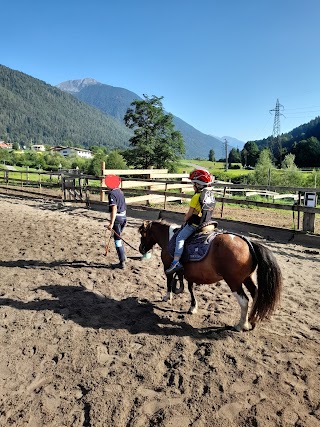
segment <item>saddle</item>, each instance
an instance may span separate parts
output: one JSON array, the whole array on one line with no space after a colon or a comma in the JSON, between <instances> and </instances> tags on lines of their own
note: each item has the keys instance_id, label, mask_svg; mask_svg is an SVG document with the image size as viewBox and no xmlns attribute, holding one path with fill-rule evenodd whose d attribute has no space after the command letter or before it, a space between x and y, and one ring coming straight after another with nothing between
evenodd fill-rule
<instances>
[{"instance_id":1,"label":"saddle","mask_svg":"<svg viewBox=\"0 0 320 427\"><path fill-rule=\"evenodd\" d=\"M188 238L185 242L183 253L181 257L181 262L200 261L206 256L209 250L211 244L215 237L223 232L223 231L216 229L217 221L210 221L203 224L197 229L195 233ZM174 256L177 235L180 229L175 230L173 237L170 240L168 246L169 253Z\"/></svg>"}]
</instances>

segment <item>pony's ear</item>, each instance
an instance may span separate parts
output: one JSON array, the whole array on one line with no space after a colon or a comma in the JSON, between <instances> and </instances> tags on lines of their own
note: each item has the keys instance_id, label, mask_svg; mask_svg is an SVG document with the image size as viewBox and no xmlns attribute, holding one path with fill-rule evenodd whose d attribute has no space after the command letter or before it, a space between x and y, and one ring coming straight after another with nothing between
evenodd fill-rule
<instances>
[{"instance_id":1,"label":"pony's ear","mask_svg":"<svg viewBox=\"0 0 320 427\"><path fill-rule=\"evenodd\" d=\"M143 222L143 226L145 230L146 229L150 226L151 222L150 220L146 220Z\"/></svg>"},{"instance_id":2,"label":"pony's ear","mask_svg":"<svg viewBox=\"0 0 320 427\"><path fill-rule=\"evenodd\" d=\"M141 233L147 229L149 221L145 220L145 222L144 220L142 224L139 228L138 231Z\"/></svg>"}]
</instances>

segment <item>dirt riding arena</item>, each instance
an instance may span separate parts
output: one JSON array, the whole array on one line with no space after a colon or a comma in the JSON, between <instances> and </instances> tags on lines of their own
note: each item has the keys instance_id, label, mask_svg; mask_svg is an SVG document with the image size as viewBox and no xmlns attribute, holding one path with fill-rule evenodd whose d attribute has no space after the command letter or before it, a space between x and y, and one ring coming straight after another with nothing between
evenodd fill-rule
<instances>
[{"instance_id":1,"label":"dirt riding arena","mask_svg":"<svg viewBox=\"0 0 320 427\"><path fill-rule=\"evenodd\" d=\"M152 426L193 427L276 426L314 427L320 425L320 336L319 315L320 251L293 244L262 240L274 253L281 267L284 279L284 287L281 305L269 322L261 323L254 331L239 333L227 328L239 319L239 306L223 281L215 285L203 285L196 288L200 312L192 316L186 313L189 307L188 292L175 297L172 305L160 301L165 292L165 277L159 255L159 248L154 249L151 260L141 260L139 253L127 246L128 261L126 270L112 270L109 265L117 260L113 245L107 258L104 253L106 213L66 206L51 201L25 199L0 195L1 216L0 279L0 426L40 426L143 427ZM138 227L143 220L130 217L123 237L136 249L139 244Z\"/></svg>"}]
</instances>

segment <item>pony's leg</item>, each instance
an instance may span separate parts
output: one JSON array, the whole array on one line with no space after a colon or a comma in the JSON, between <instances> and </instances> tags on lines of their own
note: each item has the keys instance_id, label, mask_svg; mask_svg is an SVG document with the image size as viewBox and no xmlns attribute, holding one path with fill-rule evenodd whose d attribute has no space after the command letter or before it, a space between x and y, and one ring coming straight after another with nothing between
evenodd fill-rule
<instances>
[{"instance_id":1,"label":"pony's leg","mask_svg":"<svg viewBox=\"0 0 320 427\"><path fill-rule=\"evenodd\" d=\"M172 283L174 279L173 280L173 275L167 275L167 292L165 296L161 299L165 302L169 301L172 302L173 295L172 290Z\"/></svg>"},{"instance_id":2,"label":"pony's leg","mask_svg":"<svg viewBox=\"0 0 320 427\"><path fill-rule=\"evenodd\" d=\"M191 299L191 305L188 312L190 314L196 314L198 310L198 303L194 295L193 288L193 282L189 282L188 280L188 289L190 293Z\"/></svg>"},{"instance_id":3,"label":"pony's leg","mask_svg":"<svg viewBox=\"0 0 320 427\"><path fill-rule=\"evenodd\" d=\"M253 302L252 303L252 307L255 304L258 296L258 291L257 287L252 279L252 277L250 276L244 280L244 284L248 290L252 298ZM255 326L255 322L249 317L249 321L252 327L253 330Z\"/></svg>"},{"instance_id":4,"label":"pony's leg","mask_svg":"<svg viewBox=\"0 0 320 427\"><path fill-rule=\"evenodd\" d=\"M246 287L248 290L254 302L257 296L257 288L251 276L250 276L243 281L243 282Z\"/></svg>"},{"instance_id":5,"label":"pony's leg","mask_svg":"<svg viewBox=\"0 0 320 427\"><path fill-rule=\"evenodd\" d=\"M178 271L176 274L176 277L172 280L174 280L174 288L173 290L174 294L179 294L184 292L184 278L183 273ZM180 285L178 289L176 286L176 285L178 280ZM177 278L178 276L178 279Z\"/></svg>"},{"instance_id":6,"label":"pony's leg","mask_svg":"<svg viewBox=\"0 0 320 427\"><path fill-rule=\"evenodd\" d=\"M239 323L233 327L238 331L242 331L245 330L247 331L251 329L251 326L248 320L248 299L243 290L242 285L238 291L234 292L233 293L237 300L240 306L241 310L241 315Z\"/></svg>"}]
</instances>

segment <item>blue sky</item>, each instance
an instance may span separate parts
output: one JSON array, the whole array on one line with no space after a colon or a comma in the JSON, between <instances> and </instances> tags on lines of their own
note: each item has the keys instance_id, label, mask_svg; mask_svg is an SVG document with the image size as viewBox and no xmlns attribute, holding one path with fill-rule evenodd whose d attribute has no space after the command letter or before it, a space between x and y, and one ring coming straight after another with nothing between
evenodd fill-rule
<instances>
[{"instance_id":1,"label":"blue sky","mask_svg":"<svg viewBox=\"0 0 320 427\"><path fill-rule=\"evenodd\" d=\"M286 132L320 115L320 33L319 26L320 0L212 0L91 0L91 2L70 0L41 1L10 0L1 5L0 63L53 85L69 80L91 77L102 83L125 88L139 94L162 96L164 108L204 133L220 137L227 135L244 141L264 138L272 134L274 115L269 113L278 99L284 107L281 118L281 132Z\"/></svg>"}]
</instances>

